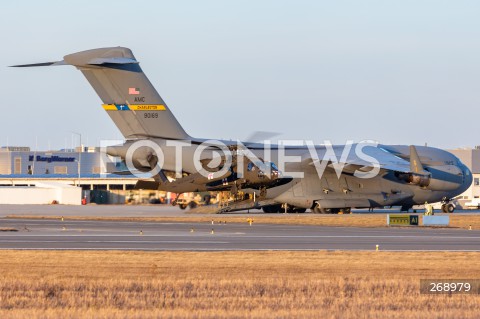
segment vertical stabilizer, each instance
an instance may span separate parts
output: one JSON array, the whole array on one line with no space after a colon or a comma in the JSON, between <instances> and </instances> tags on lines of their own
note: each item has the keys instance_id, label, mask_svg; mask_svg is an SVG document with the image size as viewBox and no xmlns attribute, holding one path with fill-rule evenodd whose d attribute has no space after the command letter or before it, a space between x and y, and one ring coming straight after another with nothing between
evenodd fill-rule
<instances>
[{"instance_id":1,"label":"vertical stabilizer","mask_svg":"<svg viewBox=\"0 0 480 319\"><path fill-rule=\"evenodd\" d=\"M85 76L103 102L103 107L124 136L128 139L146 137L154 137L174 139L189 139L189 137L143 72L130 49L121 47L113 47L83 51L65 56L63 61L15 66L22 67L60 65L72 65L78 68Z\"/></svg>"}]
</instances>

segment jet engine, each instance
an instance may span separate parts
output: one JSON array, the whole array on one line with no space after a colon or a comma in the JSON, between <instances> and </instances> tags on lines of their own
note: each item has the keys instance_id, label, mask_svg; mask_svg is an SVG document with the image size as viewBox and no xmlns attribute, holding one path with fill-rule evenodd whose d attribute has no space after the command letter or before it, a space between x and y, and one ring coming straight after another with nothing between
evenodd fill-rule
<instances>
[{"instance_id":1,"label":"jet engine","mask_svg":"<svg viewBox=\"0 0 480 319\"><path fill-rule=\"evenodd\" d=\"M397 178L410 184L419 186L421 187L425 187L429 186L431 179L431 175L422 174L410 173L398 173L396 174Z\"/></svg>"}]
</instances>

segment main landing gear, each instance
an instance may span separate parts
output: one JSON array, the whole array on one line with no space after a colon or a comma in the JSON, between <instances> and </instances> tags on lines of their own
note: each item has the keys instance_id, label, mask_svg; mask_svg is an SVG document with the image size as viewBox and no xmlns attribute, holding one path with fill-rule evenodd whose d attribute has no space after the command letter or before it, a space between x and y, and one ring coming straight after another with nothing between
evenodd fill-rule
<instances>
[{"instance_id":1,"label":"main landing gear","mask_svg":"<svg viewBox=\"0 0 480 319\"><path fill-rule=\"evenodd\" d=\"M351 209L350 207L342 208L322 208L318 206L320 205L316 205L310 210L314 213L319 214L351 214Z\"/></svg>"},{"instance_id":2,"label":"main landing gear","mask_svg":"<svg viewBox=\"0 0 480 319\"><path fill-rule=\"evenodd\" d=\"M455 205L452 203L444 203L446 204L442 204L441 208L442 212L447 213L453 213L455 209Z\"/></svg>"}]
</instances>

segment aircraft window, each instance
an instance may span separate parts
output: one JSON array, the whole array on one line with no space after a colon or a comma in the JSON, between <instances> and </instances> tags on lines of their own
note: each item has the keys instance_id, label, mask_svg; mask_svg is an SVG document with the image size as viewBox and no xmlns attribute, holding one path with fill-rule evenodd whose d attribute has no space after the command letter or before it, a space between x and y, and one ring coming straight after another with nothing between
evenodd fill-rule
<instances>
[{"instance_id":1,"label":"aircraft window","mask_svg":"<svg viewBox=\"0 0 480 319\"><path fill-rule=\"evenodd\" d=\"M270 164L272 169L276 171L278 171L278 167L274 164L276 163L271 162Z\"/></svg>"},{"instance_id":2,"label":"aircraft window","mask_svg":"<svg viewBox=\"0 0 480 319\"><path fill-rule=\"evenodd\" d=\"M463 162L457 157L455 157L456 161L456 165L459 166L465 166Z\"/></svg>"},{"instance_id":3,"label":"aircraft window","mask_svg":"<svg viewBox=\"0 0 480 319\"><path fill-rule=\"evenodd\" d=\"M259 170L264 171L266 170L266 166L264 162L256 162L255 165Z\"/></svg>"},{"instance_id":4,"label":"aircraft window","mask_svg":"<svg viewBox=\"0 0 480 319\"><path fill-rule=\"evenodd\" d=\"M254 166L255 165L251 162L250 162L247 167L248 172L249 171L253 171L252 170Z\"/></svg>"},{"instance_id":5,"label":"aircraft window","mask_svg":"<svg viewBox=\"0 0 480 319\"><path fill-rule=\"evenodd\" d=\"M475 186L479 186L480 184L480 179L478 178L474 178L474 184Z\"/></svg>"}]
</instances>

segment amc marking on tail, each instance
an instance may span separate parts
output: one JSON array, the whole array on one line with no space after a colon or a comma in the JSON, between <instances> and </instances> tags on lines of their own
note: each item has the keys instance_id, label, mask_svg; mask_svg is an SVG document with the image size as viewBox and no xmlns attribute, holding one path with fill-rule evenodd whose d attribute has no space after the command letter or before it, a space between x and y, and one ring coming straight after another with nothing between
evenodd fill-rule
<instances>
[{"instance_id":1,"label":"amc marking on tail","mask_svg":"<svg viewBox=\"0 0 480 319\"><path fill-rule=\"evenodd\" d=\"M165 111L166 109L165 105L153 105L149 104L141 105L117 104L104 104L102 105L105 111L127 111L131 110L140 111Z\"/></svg>"}]
</instances>

